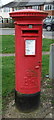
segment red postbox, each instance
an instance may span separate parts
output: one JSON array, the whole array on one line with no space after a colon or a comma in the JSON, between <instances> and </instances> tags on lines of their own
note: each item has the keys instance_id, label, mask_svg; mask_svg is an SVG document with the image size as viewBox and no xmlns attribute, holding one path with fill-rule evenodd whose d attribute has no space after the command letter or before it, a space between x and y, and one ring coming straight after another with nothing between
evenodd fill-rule
<instances>
[{"instance_id":1,"label":"red postbox","mask_svg":"<svg viewBox=\"0 0 54 120\"><path fill-rule=\"evenodd\" d=\"M16 59L16 78L15 95L15 101L18 106L19 107L24 110L26 109L27 110L34 108L39 102L40 96L41 86L40 82L41 84L41 72L42 56L42 22L44 18L46 18L47 15L48 14L42 11L38 11L31 9L25 9L23 10L19 10L16 12L14 12L10 13L10 15L15 21L15 47L16 53L15 51Z\"/></svg>"}]
</instances>

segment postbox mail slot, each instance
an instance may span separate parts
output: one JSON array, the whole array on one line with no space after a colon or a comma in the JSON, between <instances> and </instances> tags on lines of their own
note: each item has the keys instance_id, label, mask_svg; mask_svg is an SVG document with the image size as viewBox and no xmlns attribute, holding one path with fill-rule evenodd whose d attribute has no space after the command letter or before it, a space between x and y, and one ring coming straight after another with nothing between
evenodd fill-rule
<instances>
[{"instance_id":1,"label":"postbox mail slot","mask_svg":"<svg viewBox=\"0 0 54 120\"><path fill-rule=\"evenodd\" d=\"M25 36L23 35L28 35L32 36L33 34L33 36L38 34L38 30L22 30L22 35Z\"/></svg>"}]
</instances>

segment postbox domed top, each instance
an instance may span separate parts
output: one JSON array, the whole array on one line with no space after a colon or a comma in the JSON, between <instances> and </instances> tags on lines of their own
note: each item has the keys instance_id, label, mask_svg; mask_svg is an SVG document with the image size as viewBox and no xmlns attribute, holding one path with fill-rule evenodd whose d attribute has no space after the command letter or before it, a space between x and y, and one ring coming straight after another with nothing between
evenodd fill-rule
<instances>
[{"instance_id":1,"label":"postbox domed top","mask_svg":"<svg viewBox=\"0 0 54 120\"><path fill-rule=\"evenodd\" d=\"M44 12L39 10L35 10L35 9L22 9L15 12L14 13L18 12L19 13L19 12L22 13L22 12L27 12L30 13L30 12ZM13 12L12 12L13 13Z\"/></svg>"},{"instance_id":2,"label":"postbox domed top","mask_svg":"<svg viewBox=\"0 0 54 120\"><path fill-rule=\"evenodd\" d=\"M21 9L23 10L19 10L15 12L9 13L10 15L10 17L14 17L27 16L42 16L44 20L44 18L49 14L43 11L32 9Z\"/></svg>"}]
</instances>

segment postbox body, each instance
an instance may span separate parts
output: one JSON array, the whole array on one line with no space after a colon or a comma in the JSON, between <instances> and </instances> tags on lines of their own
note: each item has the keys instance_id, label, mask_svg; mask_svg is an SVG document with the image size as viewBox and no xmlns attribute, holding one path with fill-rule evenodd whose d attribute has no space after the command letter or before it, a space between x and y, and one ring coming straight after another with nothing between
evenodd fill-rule
<instances>
[{"instance_id":1,"label":"postbox body","mask_svg":"<svg viewBox=\"0 0 54 120\"><path fill-rule=\"evenodd\" d=\"M42 31L42 26L32 25L32 28L29 28L29 25L15 25L16 29L16 91L20 92L21 93L27 94L31 94L35 93L40 92L40 87L41 75L41 71L42 55L42 37L41 39L42 35L41 37Z\"/></svg>"},{"instance_id":2,"label":"postbox body","mask_svg":"<svg viewBox=\"0 0 54 120\"><path fill-rule=\"evenodd\" d=\"M25 9L27 10L20 10L17 12L10 13L10 15L14 20L15 18L15 48L16 52L15 50L16 62L16 82L15 86L16 85L15 89L18 93L23 94L29 95L39 93L41 90L41 73L42 57L42 21L47 15L48 14L42 11L41 12L39 11L34 10L30 9Z\"/></svg>"}]
</instances>

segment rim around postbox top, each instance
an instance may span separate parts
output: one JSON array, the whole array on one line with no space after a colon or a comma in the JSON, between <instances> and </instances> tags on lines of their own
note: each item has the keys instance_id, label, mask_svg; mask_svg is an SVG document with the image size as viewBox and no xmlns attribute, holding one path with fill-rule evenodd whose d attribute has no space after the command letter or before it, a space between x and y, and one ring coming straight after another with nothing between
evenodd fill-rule
<instances>
[{"instance_id":1,"label":"rim around postbox top","mask_svg":"<svg viewBox=\"0 0 54 120\"><path fill-rule=\"evenodd\" d=\"M49 14L44 11L37 10L33 9L21 9L23 10L19 10L14 12L9 13L10 15L10 17L14 17L23 16L41 16L45 18L45 17Z\"/></svg>"}]
</instances>

